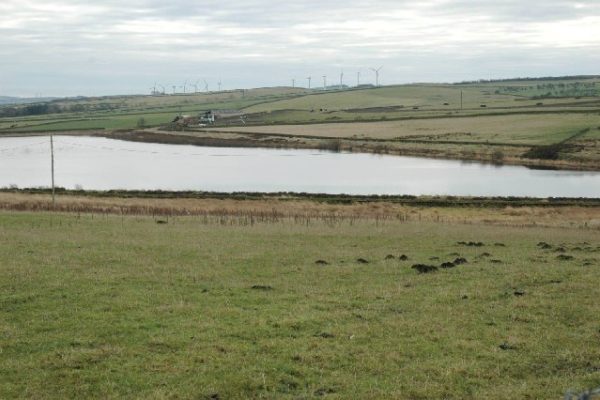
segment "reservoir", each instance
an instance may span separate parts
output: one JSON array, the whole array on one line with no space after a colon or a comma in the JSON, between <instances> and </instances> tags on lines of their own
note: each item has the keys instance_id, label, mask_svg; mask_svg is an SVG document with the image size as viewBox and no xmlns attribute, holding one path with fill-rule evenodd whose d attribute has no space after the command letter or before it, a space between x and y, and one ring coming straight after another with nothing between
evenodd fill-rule
<instances>
[{"instance_id":1,"label":"reservoir","mask_svg":"<svg viewBox=\"0 0 600 400\"><path fill-rule=\"evenodd\" d=\"M421 158L353 153L337 153L313 150L243 148L226 148L130 142L98 137L66 136L54 136L56 186L72 189L78 188L94 190L126 189L133 190L183 190L233 192L296 192L340 194L495 196L564 197L600 197L600 172L537 170L519 166L497 166L480 163ZM51 187L50 137L0 137L0 187L16 187L20 188Z\"/></svg>"}]
</instances>

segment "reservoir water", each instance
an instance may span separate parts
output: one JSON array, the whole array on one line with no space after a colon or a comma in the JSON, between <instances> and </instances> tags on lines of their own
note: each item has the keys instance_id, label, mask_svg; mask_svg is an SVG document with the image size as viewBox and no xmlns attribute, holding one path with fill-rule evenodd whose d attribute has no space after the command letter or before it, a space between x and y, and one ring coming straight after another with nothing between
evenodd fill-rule
<instances>
[{"instance_id":1,"label":"reservoir water","mask_svg":"<svg viewBox=\"0 0 600 400\"><path fill-rule=\"evenodd\" d=\"M55 167L56 185L60 187L102 190L116 189L155 190L186 190L232 192L298 192L340 194L443 195L561 197L600 197L600 172L536 170L518 166L501 166L446 160L352 153L336 153L312 150L204 147L130 142L97 137L55 136ZM0 137L0 187L49 187L51 183L49 137Z\"/></svg>"}]
</instances>

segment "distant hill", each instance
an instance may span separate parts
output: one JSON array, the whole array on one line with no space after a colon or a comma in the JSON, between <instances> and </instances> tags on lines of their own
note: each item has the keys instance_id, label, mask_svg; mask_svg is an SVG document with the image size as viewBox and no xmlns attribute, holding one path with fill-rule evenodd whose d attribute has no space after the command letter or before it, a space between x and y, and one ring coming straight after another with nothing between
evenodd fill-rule
<instances>
[{"instance_id":1,"label":"distant hill","mask_svg":"<svg viewBox=\"0 0 600 400\"><path fill-rule=\"evenodd\" d=\"M57 98L51 97L28 98L13 97L5 96L0 96L0 105L26 104L51 101Z\"/></svg>"},{"instance_id":2,"label":"distant hill","mask_svg":"<svg viewBox=\"0 0 600 400\"><path fill-rule=\"evenodd\" d=\"M488 80L484 79L469 81L456 82L454 85L470 84L487 83L503 83L507 82L546 81L559 81L582 80L586 80L599 79L600 75L575 75L571 76L558 76L536 77L520 77L514 78L496 79L492 79Z\"/></svg>"}]
</instances>

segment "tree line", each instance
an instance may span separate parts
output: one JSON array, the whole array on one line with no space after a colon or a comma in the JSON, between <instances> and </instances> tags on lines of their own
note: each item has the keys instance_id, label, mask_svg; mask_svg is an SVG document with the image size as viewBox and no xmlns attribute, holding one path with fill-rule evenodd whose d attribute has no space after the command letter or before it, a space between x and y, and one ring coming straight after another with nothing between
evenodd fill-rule
<instances>
[{"instance_id":1,"label":"tree line","mask_svg":"<svg viewBox=\"0 0 600 400\"><path fill-rule=\"evenodd\" d=\"M23 105L0 107L0 117L14 117L33 116L49 114L72 113L90 111L100 111L104 110L108 111L118 109L116 105L107 103L85 104L78 104L66 105L50 102L45 103L39 103Z\"/></svg>"}]
</instances>

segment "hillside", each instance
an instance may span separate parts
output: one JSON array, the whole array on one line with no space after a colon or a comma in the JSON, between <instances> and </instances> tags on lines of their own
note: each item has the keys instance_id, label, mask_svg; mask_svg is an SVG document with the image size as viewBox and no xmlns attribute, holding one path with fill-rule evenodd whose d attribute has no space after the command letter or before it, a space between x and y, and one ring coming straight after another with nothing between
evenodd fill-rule
<instances>
[{"instance_id":1,"label":"hillside","mask_svg":"<svg viewBox=\"0 0 600 400\"><path fill-rule=\"evenodd\" d=\"M600 77L564 77L450 84L417 84L338 90L327 90L279 87L219 92L147 96L121 96L56 100L41 104L0 108L0 134L22 134L73 131L136 140L228 146L300 147L410 155L577 169L600 170ZM168 125L177 114L196 115L210 109L242 109L246 116L219 120L211 128L188 126L180 133L181 127Z\"/></svg>"}]
</instances>

